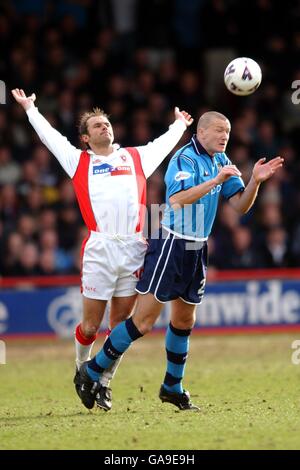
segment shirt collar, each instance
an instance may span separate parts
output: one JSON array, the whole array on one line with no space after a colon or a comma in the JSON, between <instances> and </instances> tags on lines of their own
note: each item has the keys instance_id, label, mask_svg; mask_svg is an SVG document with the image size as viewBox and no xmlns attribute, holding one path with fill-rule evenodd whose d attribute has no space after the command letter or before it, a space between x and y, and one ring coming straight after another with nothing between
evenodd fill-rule
<instances>
[{"instance_id":1,"label":"shirt collar","mask_svg":"<svg viewBox=\"0 0 300 470\"><path fill-rule=\"evenodd\" d=\"M213 157L209 155L207 151L205 149L201 144L197 138L196 134L194 134L191 140L192 143L194 148L198 155L202 155L204 154L208 156L212 159Z\"/></svg>"},{"instance_id":2,"label":"shirt collar","mask_svg":"<svg viewBox=\"0 0 300 470\"><path fill-rule=\"evenodd\" d=\"M111 146L113 146L113 152L114 152L120 149L120 145L116 143L115 143ZM95 154L91 149L87 149L87 152L91 155L95 155Z\"/></svg>"}]
</instances>

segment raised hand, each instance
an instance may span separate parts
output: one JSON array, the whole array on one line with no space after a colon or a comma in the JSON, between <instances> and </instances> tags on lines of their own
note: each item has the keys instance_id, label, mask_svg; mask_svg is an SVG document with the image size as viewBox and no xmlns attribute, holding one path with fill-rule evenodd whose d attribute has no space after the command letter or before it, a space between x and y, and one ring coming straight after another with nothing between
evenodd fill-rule
<instances>
[{"instance_id":1,"label":"raised hand","mask_svg":"<svg viewBox=\"0 0 300 470\"><path fill-rule=\"evenodd\" d=\"M185 123L187 127L191 125L192 124L194 120L191 116L190 114L185 111L180 111L178 107L175 107L174 114L175 112L175 117L176 121L177 119L181 120Z\"/></svg>"},{"instance_id":2,"label":"raised hand","mask_svg":"<svg viewBox=\"0 0 300 470\"><path fill-rule=\"evenodd\" d=\"M33 106L34 106L34 102L36 98L36 95L33 93L31 96L27 97L23 89L20 89L16 88L11 91L15 99L23 108L26 111Z\"/></svg>"},{"instance_id":3,"label":"raised hand","mask_svg":"<svg viewBox=\"0 0 300 470\"><path fill-rule=\"evenodd\" d=\"M253 170L253 177L256 183L259 184L268 179L281 167L282 167L284 160L282 157L278 156L267 162L266 163L266 158L262 158L255 163Z\"/></svg>"}]
</instances>

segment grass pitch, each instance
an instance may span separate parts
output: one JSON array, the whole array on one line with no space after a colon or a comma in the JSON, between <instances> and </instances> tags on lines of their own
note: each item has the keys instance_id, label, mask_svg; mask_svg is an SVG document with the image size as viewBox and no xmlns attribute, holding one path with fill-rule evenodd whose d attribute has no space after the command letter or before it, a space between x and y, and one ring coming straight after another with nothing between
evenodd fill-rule
<instances>
[{"instance_id":1,"label":"grass pitch","mask_svg":"<svg viewBox=\"0 0 300 470\"><path fill-rule=\"evenodd\" d=\"M192 400L201 406L201 413L180 412L170 404L162 404L157 397L158 392L165 370L164 339L162 335L149 336L136 342L128 352L113 382L113 409L108 413L98 410L87 411L81 404L74 390L72 382L74 371L73 344L69 341L34 341L20 342L12 341L7 343L7 365L0 365L0 449L88 449L125 450L148 449L154 450L219 449L300 449L300 366L291 364L291 343L300 336L296 334L290 335L211 337L192 336L190 354L187 365L185 385L191 392Z\"/></svg>"}]
</instances>

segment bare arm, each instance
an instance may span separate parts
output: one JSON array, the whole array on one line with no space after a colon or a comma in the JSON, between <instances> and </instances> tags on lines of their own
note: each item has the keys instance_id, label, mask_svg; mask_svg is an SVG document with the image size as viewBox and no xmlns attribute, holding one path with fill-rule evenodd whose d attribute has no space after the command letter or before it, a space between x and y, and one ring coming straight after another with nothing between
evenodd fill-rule
<instances>
[{"instance_id":1,"label":"bare arm","mask_svg":"<svg viewBox=\"0 0 300 470\"><path fill-rule=\"evenodd\" d=\"M244 191L233 196L229 201L236 211L241 214L245 214L249 211L256 199L260 185L264 181L268 179L282 166L284 159L280 157L277 157L264 164L265 158L260 159L254 166L252 176L247 186Z\"/></svg>"},{"instance_id":2,"label":"bare arm","mask_svg":"<svg viewBox=\"0 0 300 470\"><path fill-rule=\"evenodd\" d=\"M191 204L200 199L208 193L215 187L219 184L221 184L232 176L240 176L241 174L239 170L233 165L227 165L222 168L218 176L206 182L188 189L179 192L170 197L170 203L175 210L188 204Z\"/></svg>"}]
</instances>

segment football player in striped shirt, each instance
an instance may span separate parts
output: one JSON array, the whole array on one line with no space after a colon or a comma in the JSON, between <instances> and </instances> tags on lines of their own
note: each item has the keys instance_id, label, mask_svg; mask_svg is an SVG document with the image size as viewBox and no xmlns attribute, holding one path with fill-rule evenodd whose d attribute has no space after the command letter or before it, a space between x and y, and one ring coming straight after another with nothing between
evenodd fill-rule
<instances>
[{"instance_id":1,"label":"football player in striped shirt","mask_svg":"<svg viewBox=\"0 0 300 470\"><path fill-rule=\"evenodd\" d=\"M83 317L75 332L76 362L76 372L74 380L76 391L80 395L79 368L88 359L104 314L107 302L111 300L110 311L110 327L112 328L130 316L137 294L135 289L144 261L147 244L142 235L146 205L146 180L154 171L180 140L185 130L194 121L188 113L175 108L174 115L175 120L166 133L144 146L123 148L114 143L113 129L107 115L101 110L97 108L82 115L79 127L80 137L86 148L82 150L73 146L69 141L50 125L34 104L36 97L34 93L28 97L22 89L13 89L12 93L15 99L27 113L30 122L42 141L57 159L72 181L83 219L88 230L88 235L82 245L82 262L81 289L83 297ZM118 364L118 360L102 376L100 381L93 390L92 408L94 400L101 409L110 410L112 403L109 384Z\"/></svg>"}]
</instances>

